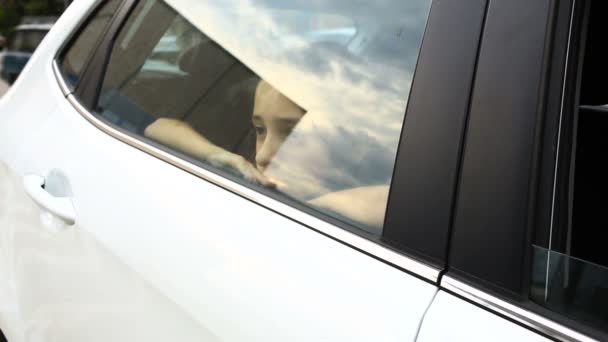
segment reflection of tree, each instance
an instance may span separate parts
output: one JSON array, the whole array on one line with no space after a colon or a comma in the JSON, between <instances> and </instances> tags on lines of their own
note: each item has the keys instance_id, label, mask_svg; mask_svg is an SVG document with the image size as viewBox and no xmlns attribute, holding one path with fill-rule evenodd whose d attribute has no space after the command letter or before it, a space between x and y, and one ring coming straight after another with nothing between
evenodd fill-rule
<instances>
[{"instance_id":1,"label":"reflection of tree","mask_svg":"<svg viewBox=\"0 0 608 342\"><path fill-rule=\"evenodd\" d=\"M68 2L64 0L0 0L0 33L6 34L14 27L18 25L24 16L58 16L63 12Z\"/></svg>"}]
</instances>

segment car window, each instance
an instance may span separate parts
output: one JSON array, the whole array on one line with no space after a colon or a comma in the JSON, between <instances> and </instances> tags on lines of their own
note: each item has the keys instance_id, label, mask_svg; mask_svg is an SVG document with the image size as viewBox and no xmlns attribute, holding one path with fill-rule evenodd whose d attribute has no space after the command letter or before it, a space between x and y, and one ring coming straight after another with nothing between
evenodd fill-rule
<instances>
[{"instance_id":1,"label":"car window","mask_svg":"<svg viewBox=\"0 0 608 342\"><path fill-rule=\"evenodd\" d=\"M71 45L59 58L59 66L67 85L72 91L77 84L83 71L83 69L89 57L97 45L99 39L113 16L121 1L119 0L109 0L99 7L86 25L84 25L81 31Z\"/></svg>"},{"instance_id":2,"label":"car window","mask_svg":"<svg viewBox=\"0 0 608 342\"><path fill-rule=\"evenodd\" d=\"M551 226L548 245L539 243L533 245L533 262L531 296L533 301L584 325L608 333L608 250L606 246L608 235L605 211L608 206L608 167L604 160L608 146L608 93L603 83L608 72L605 62L608 57L608 51L604 46L604 38L608 31L603 22L603 14L608 8L606 2L592 1L586 37L583 37L582 72L580 79L580 95L570 115L569 109L563 117L560 152L558 160L562 166L558 167L555 190L553 222Z\"/></svg>"},{"instance_id":3,"label":"car window","mask_svg":"<svg viewBox=\"0 0 608 342\"><path fill-rule=\"evenodd\" d=\"M181 52L187 50L200 42L201 36L200 32L196 29L182 16L177 16L160 39L142 66L142 72L149 77L169 77L177 75L186 75L185 71L181 70L179 66L179 59ZM281 18L282 30L290 32L298 32L312 41L316 39L333 41L346 45L356 34L356 28L350 18L332 14L307 12L300 10L278 9L267 9L268 15Z\"/></svg>"},{"instance_id":4,"label":"car window","mask_svg":"<svg viewBox=\"0 0 608 342\"><path fill-rule=\"evenodd\" d=\"M48 30L29 29L25 30L17 30L13 35L12 39L9 40L8 51L28 53L33 53L48 32Z\"/></svg>"},{"instance_id":5,"label":"car window","mask_svg":"<svg viewBox=\"0 0 608 342\"><path fill-rule=\"evenodd\" d=\"M267 0L244 1L145 0L138 3L120 32L112 50L96 111L100 118L149 142L230 178L242 181L260 191L372 234L381 234L398 143L406 109L408 95L430 7L430 0L385 0L355 4L339 1L289 1Z\"/></svg>"}]
</instances>

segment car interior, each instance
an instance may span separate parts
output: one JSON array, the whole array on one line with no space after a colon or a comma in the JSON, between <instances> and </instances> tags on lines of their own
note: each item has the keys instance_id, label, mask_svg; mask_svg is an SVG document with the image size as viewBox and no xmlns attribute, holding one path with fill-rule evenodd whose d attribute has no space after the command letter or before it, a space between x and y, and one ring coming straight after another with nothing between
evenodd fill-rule
<instances>
[{"instance_id":1,"label":"car interior","mask_svg":"<svg viewBox=\"0 0 608 342\"><path fill-rule=\"evenodd\" d=\"M108 70L97 112L105 119L129 131L138 132L143 122L141 118L147 114L155 118L168 118L179 119L187 123L217 146L240 155L253 162L255 151L255 131L251 123L253 100L242 91L246 81L259 76L236 58L185 20L180 21L187 26L181 33L189 36L190 44L185 48L178 46L174 47L176 56L166 56L172 61L177 59L177 72L166 63L157 69L145 62L158 56L154 51L156 45L167 36L180 17L174 10L159 1L144 14L150 20L135 21L140 13L134 12L126 24L127 29L118 38L112 53L110 65L120 65L120 70ZM300 55L315 58L320 48L325 53L337 54L343 59L356 57L352 51L362 51L367 36L359 31L356 39L352 37L353 30L346 30L352 49L333 41L337 38L333 35L324 36L320 34L311 36L310 47L301 49ZM114 115L127 112L133 115ZM164 96L158 96L160 90Z\"/></svg>"},{"instance_id":2,"label":"car interior","mask_svg":"<svg viewBox=\"0 0 608 342\"><path fill-rule=\"evenodd\" d=\"M119 59L122 70L109 70L107 82L112 89L104 90L100 103L102 116L117 125L108 115L110 112L121 113L146 113L156 118L164 117L182 120L220 147L232 151L252 160L255 146L255 133L251 124L251 113L253 106L253 99L243 98L238 90L239 83L256 76L254 73L210 39L198 32L197 43L181 52L178 59L179 67L182 73L172 73L168 75L155 75L148 70L143 73L141 68L156 44L165 33L175 18L177 14L159 2L146 15L160 18L156 21L150 20L143 21L128 43L129 48L122 50L119 45L114 49L112 58ZM135 132L139 123L135 117L143 117L134 114L134 121L118 123L124 128ZM126 37L119 37L118 42L124 41ZM158 97L159 90L164 94Z\"/></svg>"},{"instance_id":3,"label":"car interior","mask_svg":"<svg viewBox=\"0 0 608 342\"><path fill-rule=\"evenodd\" d=\"M606 247L608 239L607 219L605 215L608 204L605 195L608 191L608 164L603 161L608 149L608 93L604 84L608 76L608 49L603 40L608 33L602 17L608 8L608 2L593 1L583 22L583 30L578 61L578 82L575 88L575 102L571 111L565 110L563 114L561 145L563 149L559 157L567 161L558 167L558 175L556 191L556 215L553 227L550 251L542 252L534 258L541 261L534 272L542 276L535 281L541 284L542 290L536 294L532 294L532 298L543 305L577 320L581 320L592 326L601 327L608 323L608 254Z\"/></svg>"},{"instance_id":4,"label":"car interior","mask_svg":"<svg viewBox=\"0 0 608 342\"><path fill-rule=\"evenodd\" d=\"M608 206L605 195L608 191L608 164L602 161L608 149L608 96L605 85L605 81L608 76L608 48L604 41L608 31L601 15L608 10L608 3L600 1L594 1L591 6L585 46L578 113L574 120L575 134L572 163L573 178L571 186L573 190L571 252L572 256L601 265L608 267L608 253L605 246L608 239L608 229L604 229L608 222L605 214Z\"/></svg>"}]
</instances>

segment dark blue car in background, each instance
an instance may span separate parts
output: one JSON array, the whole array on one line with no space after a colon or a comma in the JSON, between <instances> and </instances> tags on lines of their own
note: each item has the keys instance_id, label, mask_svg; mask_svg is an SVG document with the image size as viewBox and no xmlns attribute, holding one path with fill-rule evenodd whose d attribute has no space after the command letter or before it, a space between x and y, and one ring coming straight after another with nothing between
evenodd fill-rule
<instances>
[{"instance_id":1,"label":"dark blue car in background","mask_svg":"<svg viewBox=\"0 0 608 342\"><path fill-rule=\"evenodd\" d=\"M12 84L17 78L29 60L31 56L37 47L51 28L53 23L46 24L28 24L17 26L13 32L8 38L6 49L3 55L2 62L0 68L0 77L9 84Z\"/></svg>"}]
</instances>

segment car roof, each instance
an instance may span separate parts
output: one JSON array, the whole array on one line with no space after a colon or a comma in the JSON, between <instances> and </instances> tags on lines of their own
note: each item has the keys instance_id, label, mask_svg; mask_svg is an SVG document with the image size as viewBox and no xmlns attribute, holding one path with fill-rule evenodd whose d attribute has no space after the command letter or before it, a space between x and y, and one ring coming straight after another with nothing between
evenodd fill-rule
<instances>
[{"instance_id":1,"label":"car roof","mask_svg":"<svg viewBox=\"0 0 608 342\"><path fill-rule=\"evenodd\" d=\"M20 25L15 28L15 31L34 30L49 30L52 28L53 24L23 24L25 25Z\"/></svg>"}]
</instances>

